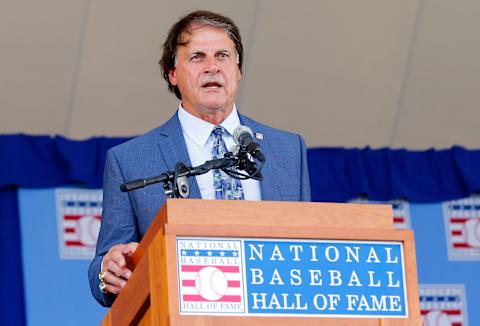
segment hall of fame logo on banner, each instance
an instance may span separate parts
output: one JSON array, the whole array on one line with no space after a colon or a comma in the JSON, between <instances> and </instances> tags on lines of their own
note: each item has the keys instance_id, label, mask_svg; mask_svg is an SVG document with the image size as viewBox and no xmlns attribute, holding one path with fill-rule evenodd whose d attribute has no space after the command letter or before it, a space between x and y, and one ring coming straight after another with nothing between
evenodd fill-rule
<instances>
[{"instance_id":1,"label":"hall of fame logo on banner","mask_svg":"<svg viewBox=\"0 0 480 326\"><path fill-rule=\"evenodd\" d=\"M449 260L480 260L480 196L473 196L463 199L451 201L443 203L443 209Z\"/></svg>"},{"instance_id":2,"label":"hall of fame logo on banner","mask_svg":"<svg viewBox=\"0 0 480 326\"><path fill-rule=\"evenodd\" d=\"M408 316L403 249L401 242L377 241L312 240L290 239L211 238L177 237L177 267L180 314L193 315L315 316L346 317L385 317L402 318Z\"/></svg>"},{"instance_id":3,"label":"hall of fame logo on banner","mask_svg":"<svg viewBox=\"0 0 480 326\"><path fill-rule=\"evenodd\" d=\"M350 201L351 203L368 204L388 204L392 206L394 223L394 227L397 229L411 229L410 216L410 212L409 203L404 200L393 200L384 202L380 201L370 201L366 199L359 198L354 200Z\"/></svg>"},{"instance_id":4,"label":"hall of fame logo on banner","mask_svg":"<svg viewBox=\"0 0 480 326\"><path fill-rule=\"evenodd\" d=\"M243 276L241 272L241 243L237 240L195 240L183 239L177 241L179 268L179 293L181 312L212 312L216 313L229 312L244 312Z\"/></svg>"},{"instance_id":5,"label":"hall of fame logo on banner","mask_svg":"<svg viewBox=\"0 0 480 326\"><path fill-rule=\"evenodd\" d=\"M464 285L460 284L449 285L441 284L419 284L421 313L424 324L424 326L467 326L468 324L466 307L467 307L465 291Z\"/></svg>"},{"instance_id":6,"label":"hall of fame logo on banner","mask_svg":"<svg viewBox=\"0 0 480 326\"><path fill-rule=\"evenodd\" d=\"M70 188L60 188L55 191L58 232L59 253L61 259L93 259L100 225L102 209L102 190L97 190Z\"/></svg>"}]
</instances>

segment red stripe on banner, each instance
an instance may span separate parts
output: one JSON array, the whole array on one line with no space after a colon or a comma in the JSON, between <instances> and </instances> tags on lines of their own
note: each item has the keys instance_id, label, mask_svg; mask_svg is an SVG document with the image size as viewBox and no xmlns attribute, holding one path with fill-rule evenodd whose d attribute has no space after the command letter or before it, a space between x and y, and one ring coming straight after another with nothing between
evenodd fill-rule
<instances>
[{"instance_id":1,"label":"red stripe on banner","mask_svg":"<svg viewBox=\"0 0 480 326\"><path fill-rule=\"evenodd\" d=\"M450 315L461 315L461 310L457 309L452 309L448 310L448 309L443 310L437 309L444 313ZM421 310L421 315L426 315L432 310Z\"/></svg>"},{"instance_id":2,"label":"red stripe on banner","mask_svg":"<svg viewBox=\"0 0 480 326\"><path fill-rule=\"evenodd\" d=\"M66 246L84 246L83 243L82 243L79 241L67 241L65 242Z\"/></svg>"},{"instance_id":3,"label":"red stripe on banner","mask_svg":"<svg viewBox=\"0 0 480 326\"><path fill-rule=\"evenodd\" d=\"M228 281L228 286L229 288L236 287L240 287L240 281Z\"/></svg>"},{"instance_id":4,"label":"red stripe on banner","mask_svg":"<svg viewBox=\"0 0 480 326\"><path fill-rule=\"evenodd\" d=\"M214 267L224 272L231 273L238 273L239 271L239 267L237 266L217 266L209 265L211 266L195 265L182 265L181 267L181 271L184 272L197 272L202 269L206 267Z\"/></svg>"},{"instance_id":5,"label":"red stripe on banner","mask_svg":"<svg viewBox=\"0 0 480 326\"><path fill-rule=\"evenodd\" d=\"M241 296L231 295L226 295L221 298L218 300L208 300L199 295L183 295L183 300L186 301L205 302L241 302Z\"/></svg>"},{"instance_id":6,"label":"red stripe on banner","mask_svg":"<svg viewBox=\"0 0 480 326\"><path fill-rule=\"evenodd\" d=\"M64 228L65 233L75 233L76 229L75 228L67 227L68 228Z\"/></svg>"},{"instance_id":7,"label":"red stripe on banner","mask_svg":"<svg viewBox=\"0 0 480 326\"><path fill-rule=\"evenodd\" d=\"M453 223L463 223L467 221L469 219L467 218L450 218L450 222Z\"/></svg>"},{"instance_id":8,"label":"red stripe on banner","mask_svg":"<svg viewBox=\"0 0 480 326\"><path fill-rule=\"evenodd\" d=\"M82 216L83 215L64 215L64 220L75 220L75 221L79 220Z\"/></svg>"},{"instance_id":9,"label":"red stripe on banner","mask_svg":"<svg viewBox=\"0 0 480 326\"><path fill-rule=\"evenodd\" d=\"M459 236L462 235L462 231L460 230L454 230L450 233L455 236Z\"/></svg>"},{"instance_id":10,"label":"red stripe on banner","mask_svg":"<svg viewBox=\"0 0 480 326\"><path fill-rule=\"evenodd\" d=\"M195 280L182 280L182 286L186 286L195 287Z\"/></svg>"},{"instance_id":11,"label":"red stripe on banner","mask_svg":"<svg viewBox=\"0 0 480 326\"><path fill-rule=\"evenodd\" d=\"M449 315L461 315L461 310L444 310L442 309L441 311Z\"/></svg>"},{"instance_id":12,"label":"red stripe on banner","mask_svg":"<svg viewBox=\"0 0 480 326\"><path fill-rule=\"evenodd\" d=\"M462 326L462 323L460 322L454 322L450 325L453 326Z\"/></svg>"},{"instance_id":13,"label":"red stripe on banner","mask_svg":"<svg viewBox=\"0 0 480 326\"><path fill-rule=\"evenodd\" d=\"M394 223L402 223L404 222L404 218L402 217L394 217Z\"/></svg>"},{"instance_id":14,"label":"red stripe on banner","mask_svg":"<svg viewBox=\"0 0 480 326\"><path fill-rule=\"evenodd\" d=\"M466 243L454 243L453 246L455 248L470 248L471 246Z\"/></svg>"}]
</instances>

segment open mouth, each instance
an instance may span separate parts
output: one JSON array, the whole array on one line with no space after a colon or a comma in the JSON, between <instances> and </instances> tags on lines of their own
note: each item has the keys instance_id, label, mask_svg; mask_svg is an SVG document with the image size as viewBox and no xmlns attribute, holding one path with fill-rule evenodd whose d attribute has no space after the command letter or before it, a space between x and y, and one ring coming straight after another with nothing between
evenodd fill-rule
<instances>
[{"instance_id":1,"label":"open mouth","mask_svg":"<svg viewBox=\"0 0 480 326\"><path fill-rule=\"evenodd\" d=\"M213 89L217 89L222 87L223 86L219 83L215 82L208 82L203 85L202 84L202 88Z\"/></svg>"}]
</instances>

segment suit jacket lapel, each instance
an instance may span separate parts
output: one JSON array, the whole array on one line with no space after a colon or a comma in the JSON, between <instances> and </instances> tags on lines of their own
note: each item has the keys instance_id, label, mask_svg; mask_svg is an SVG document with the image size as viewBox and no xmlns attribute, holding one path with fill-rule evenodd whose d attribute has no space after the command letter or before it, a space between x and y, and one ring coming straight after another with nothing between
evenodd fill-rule
<instances>
[{"instance_id":1,"label":"suit jacket lapel","mask_svg":"<svg viewBox=\"0 0 480 326\"><path fill-rule=\"evenodd\" d=\"M256 139L255 141L258 142L266 158L262 171L263 179L260 183L261 189L261 196L262 200L281 200L281 195L279 191L279 179L277 175L273 169L273 161L275 159L269 149L269 142L268 135L265 134L263 129L261 125L259 125L253 120L245 116L239 114L240 119L241 123L249 127L253 132L255 136L256 132L262 133L264 137L263 140Z\"/></svg>"},{"instance_id":2,"label":"suit jacket lapel","mask_svg":"<svg viewBox=\"0 0 480 326\"><path fill-rule=\"evenodd\" d=\"M176 112L174 116L159 128L159 137L158 144L160 152L163 156L164 162L170 171L174 171L176 162L182 162L187 166L191 166L191 162L189 157L180 122ZM190 198L201 198L201 194L195 177L190 177Z\"/></svg>"}]
</instances>

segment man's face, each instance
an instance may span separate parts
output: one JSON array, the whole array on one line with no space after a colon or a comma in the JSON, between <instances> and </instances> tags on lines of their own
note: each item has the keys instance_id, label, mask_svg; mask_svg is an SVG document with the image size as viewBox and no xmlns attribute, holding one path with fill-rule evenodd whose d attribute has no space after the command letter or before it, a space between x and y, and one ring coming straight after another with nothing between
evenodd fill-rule
<instances>
[{"instance_id":1,"label":"man's face","mask_svg":"<svg viewBox=\"0 0 480 326\"><path fill-rule=\"evenodd\" d=\"M201 117L221 114L228 115L231 111L241 75L237 62L237 53L233 42L224 31L208 26L202 26L197 28L193 27L189 33L184 33L182 41L187 41L186 46L177 46L176 61L176 68L170 71L169 76L171 84L178 87L182 96L182 105L184 109L196 116Z\"/></svg>"}]
</instances>

